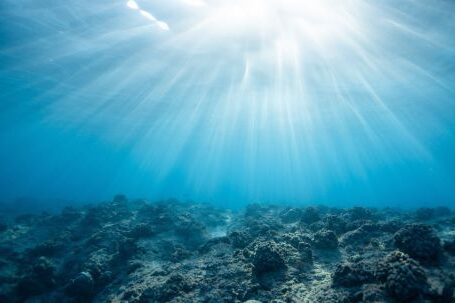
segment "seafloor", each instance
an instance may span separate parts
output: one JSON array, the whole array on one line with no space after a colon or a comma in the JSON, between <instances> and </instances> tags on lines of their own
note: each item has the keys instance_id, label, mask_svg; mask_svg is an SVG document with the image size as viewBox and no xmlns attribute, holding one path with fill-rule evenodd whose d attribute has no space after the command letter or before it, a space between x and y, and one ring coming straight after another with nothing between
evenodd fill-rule
<instances>
[{"instance_id":1,"label":"seafloor","mask_svg":"<svg viewBox=\"0 0 455 303\"><path fill-rule=\"evenodd\" d=\"M0 226L0 302L249 302L455 302L455 213L447 208L427 208L408 211L389 209L306 207L293 207L266 205L250 205L245 210L232 211L203 204L178 202L173 200L150 203L141 200L129 201L119 194L112 202L78 208L66 208L59 214L22 215L12 219L4 213Z\"/></svg>"}]
</instances>

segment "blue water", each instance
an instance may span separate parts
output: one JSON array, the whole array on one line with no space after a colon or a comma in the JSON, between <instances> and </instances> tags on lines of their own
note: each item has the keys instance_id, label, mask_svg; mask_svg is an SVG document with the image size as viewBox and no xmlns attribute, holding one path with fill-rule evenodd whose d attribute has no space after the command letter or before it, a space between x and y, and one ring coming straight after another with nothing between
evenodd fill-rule
<instances>
[{"instance_id":1,"label":"blue water","mask_svg":"<svg viewBox=\"0 0 455 303\"><path fill-rule=\"evenodd\" d=\"M416 1L341 1L249 0L90 1L86 0L2 0L0 8L0 201L7 202L22 197L44 201L99 201L121 191L129 196L156 199L171 197L209 202L234 207L253 202L385 206L455 205L455 2L440 0Z\"/></svg>"}]
</instances>

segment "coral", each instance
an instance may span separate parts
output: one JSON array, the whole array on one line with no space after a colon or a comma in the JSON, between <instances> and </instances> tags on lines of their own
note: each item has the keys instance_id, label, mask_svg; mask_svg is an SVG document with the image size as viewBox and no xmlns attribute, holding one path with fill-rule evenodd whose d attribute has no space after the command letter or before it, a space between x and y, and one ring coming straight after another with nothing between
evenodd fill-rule
<instances>
[{"instance_id":1,"label":"coral","mask_svg":"<svg viewBox=\"0 0 455 303\"><path fill-rule=\"evenodd\" d=\"M398 231L394 236L394 242L397 248L414 258L420 261L432 263L436 263L441 253L441 248L440 239L435 234L433 230L430 226L422 224L409 224Z\"/></svg>"}]
</instances>

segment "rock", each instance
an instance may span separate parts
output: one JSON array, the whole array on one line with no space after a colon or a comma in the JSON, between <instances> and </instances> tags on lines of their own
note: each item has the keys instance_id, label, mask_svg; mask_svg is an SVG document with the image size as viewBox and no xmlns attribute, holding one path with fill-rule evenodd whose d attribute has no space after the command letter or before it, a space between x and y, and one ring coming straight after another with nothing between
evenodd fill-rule
<instances>
[{"instance_id":1,"label":"rock","mask_svg":"<svg viewBox=\"0 0 455 303\"><path fill-rule=\"evenodd\" d=\"M320 220L320 216L319 212L316 208L312 207L308 207L303 210L300 221L305 224L311 224L316 222Z\"/></svg>"},{"instance_id":2,"label":"rock","mask_svg":"<svg viewBox=\"0 0 455 303\"><path fill-rule=\"evenodd\" d=\"M369 224L374 222L370 220L349 220L346 225L346 231L350 231L358 229L362 226L366 224Z\"/></svg>"},{"instance_id":3,"label":"rock","mask_svg":"<svg viewBox=\"0 0 455 303\"><path fill-rule=\"evenodd\" d=\"M257 218L268 214L271 210L271 207L272 206L255 203L256 204L250 204L246 207L245 212L245 216L246 218L250 217Z\"/></svg>"},{"instance_id":4,"label":"rock","mask_svg":"<svg viewBox=\"0 0 455 303\"><path fill-rule=\"evenodd\" d=\"M363 247L371 243L374 237L380 236L381 232L381 227L380 225L369 222L352 231L345 233L340 239L341 244L344 246L352 245L357 246L361 246Z\"/></svg>"},{"instance_id":5,"label":"rock","mask_svg":"<svg viewBox=\"0 0 455 303\"><path fill-rule=\"evenodd\" d=\"M351 300L349 293L340 289L327 286L326 287L322 287L318 289L310 295L311 300L304 302L309 302L314 303L318 302L325 303L351 303L355 300Z\"/></svg>"},{"instance_id":6,"label":"rock","mask_svg":"<svg viewBox=\"0 0 455 303\"><path fill-rule=\"evenodd\" d=\"M452 210L450 208L442 206L441 206L434 208L434 213L435 217L443 217L450 216L452 214Z\"/></svg>"},{"instance_id":7,"label":"rock","mask_svg":"<svg viewBox=\"0 0 455 303\"><path fill-rule=\"evenodd\" d=\"M33 277L26 276L19 279L16 286L16 295L19 299L19 302L23 302L26 299L35 296L39 295L47 291L48 289L47 287L43 287L43 285L40 281Z\"/></svg>"},{"instance_id":8,"label":"rock","mask_svg":"<svg viewBox=\"0 0 455 303\"><path fill-rule=\"evenodd\" d=\"M159 302L167 302L180 295L183 293L189 292L194 286L187 278L180 274L173 274L157 289L153 289L147 290L144 294L144 296L147 300L148 298L157 300Z\"/></svg>"},{"instance_id":9,"label":"rock","mask_svg":"<svg viewBox=\"0 0 455 303\"><path fill-rule=\"evenodd\" d=\"M441 295L438 298L440 302L455 302L455 274L452 274L445 278L444 284Z\"/></svg>"},{"instance_id":10,"label":"rock","mask_svg":"<svg viewBox=\"0 0 455 303\"><path fill-rule=\"evenodd\" d=\"M271 238L278 234L280 230L281 230L285 227L272 217L258 217L256 218L250 218L245 221L245 226L247 227L247 231L250 237L256 238L261 236Z\"/></svg>"},{"instance_id":11,"label":"rock","mask_svg":"<svg viewBox=\"0 0 455 303\"><path fill-rule=\"evenodd\" d=\"M394 242L396 247L417 260L428 263L435 263L437 262L442 250L439 238L435 234L433 230L430 226L422 224L409 224L398 231L394 236Z\"/></svg>"},{"instance_id":12,"label":"rock","mask_svg":"<svg viewBox=\"0 0 455 303\"><path fill-rule=\"evenodd\" d=\"M128 258L117 254L112 254L106 249L100 249L91 253L85 261L82 267L82 271L90 273L91 276L95 283L95 286L103 286L107 284L112 278L112 273L110 270L115 266L127 264Z\"/></svg>"},{"instance_id":13,"label":"rock","mask_svg":"<svg viewBox=\"0 0 455 303\"><path fill-rule=\"evenodd\" d=\"M251 241L251 237L246 233L242 231L232 231L228 236L233 247L238 249L242 249L246 247Z\"/></svg>"},{"instance_id":14,"label":"rock","mask_svg":"<svg viewBox=\"0 0 455 303\"><path fill-rule=\"evenodd\" d=\"M346 232L346 227L347 223L344 219L337 215L327 215L323 220L325 228L333 231L338 235L340 235Z\"/></svg>"},{"instance_id":15,"label":"rock","mask_svg":"<svg viewBox=\"0 0 455 303\"><path fill-rule=\"evenodd\" d=\"M230 238L228 237L218 237L210 239L198 248L199 253L204 254L208 252L218 246L226 245L230 245L231 243Z\"/></svg>"},{"instance_id":16,"label":"rock","mask_svg":"<svg viewBox=\"0 0 455 303\"><path fill-rule=\"evenodd\" d=\"M118 253L120 257L126 260L133 256L134 255L138 252L138 246L135 240L136 239L129 238L125 238L118 241Z\"/></svg>"},{"instance_id":17,"label":"rock","mask_svg":"<svg viewBox=\"0 0 455 303\"><path fill-rule=\"evenodd\" d=\"M294 268L300 271L300 270L304 269L305 265L311 264L312 260L312 253L311 248L305 247L300 247L298 249L286 243L279 243L278 247L280 254L283 258L285 262L287 268Z\"/></svg>"},{"instance_id":18,"label":"rock","mask_svg":"<svg viewBox=\"0 0 455 303\"><path fill-rule=\"evenodd\" d=\"M285 242L289 244L298 249L303 245L311 243L311 238L309 235L303 234L299 232L288 232L290 233L286 233L281 236L280 240Z\"/></svg>"},{"instance_id":19,"label":"rock","mask_svg":"<svg viewBox=\"0 0 455 303\"><path fill-rule=\"evenodd\" d=\"M81 272L73 279L70 282L65 288L65 292L70 296L76 298L90 298L94 293L94 280L89 272Z\"/></svg>"},{"instance_id":20,"label":"rock","mask_svg":"<svg viewBox=\"0 0 455 303\"><path fill-rule=\"evenodd\" d=\"M8 225L4 222L0 221L0 233L6 231L8 229Z\"/></svg>"},{"instance_id":21,"label":"rock","mask_svg":"<svg viewBox=\"0 0 455 303\"><path fill-rule=\"evenodd\" d=\"M430 284L430 288L428 294L428 298L433 302L441 303L450 302L455 302L455 274L447 276L442 280L438 280L432 279Z\"/></svg>"},{"instance_id":22,"label":"rock","mask_svg":"<svg viewBox=\"0 0 455 303\"><path fill-rule=\"evenodd\" d=\"M312 249L310 244L303 242L301 242L297 248L300 253L301 258L303 262L310 264L313 262L313 254Z\"/></svg>"},{"instance_id":23,"label":"rock","mask_svg":"<svg viewBox=\"0 0 455 303\"><path fill-rule=\"evenodd\" d=\"M54 256L60 251L64 248L62 244L52 240L50 240L42 243L28 250L28 254L32 257L37 257L42 256L49 257Z\"/></svg>"},{"instance_id":24,"label":"rock","mask_svg":"<svg viewBox=\"0 0 455 303\"><path fill-rule=\"evenodd\" d=\"M177 217L174 223L175 225L175 233L179 236L183 238L187 242L190 244L195 244L193 245L198 246L206 240L207 236L207 232L205 226L201 223L197 221L189 214L184 214Z\"/></svg>"},{"instance_id":25,"label":"rock","mask_svg":"<svg viewBox=\"0 0 455 303\"><path fill-rule=\"evenodd\" d=\"M362 286L361 294L361 298L362 302L386 302L386 296L383 289L378 285L376 284L367 284Z\"/></svg>"},{"instance_id":26,"label":"rock","mask_svg":"<svg viewBox=\"0 0 455 303\"><path fill-rule=\"evenodd\" d=\"M314 247L321 249L336 249L338 246L338 239L336 235L333 231L327 230L322 230L315 233L313 243Z\"/></svg>"},{"instance_id":27,"label":"rock","mask_svg":"<svg viewBox=\"0 0 455 303\"><path fill-rule=\"evenodd\" d=\"M9 217L0 217L0 222L8 222L8 230L0 235L0 302L65 302L69 303L86 302L244 302L248 300L276 303L293 302L356 303L379 302L433 302L437 303L454 302L455 277L454 238L450 238L455 222L453 217L440 218L436 213L432 219L435 229L416 223L415 211L382 209L375 211L362 208L347 210L319 207L305 209L306 218L301 221L305 208L263 205L250 207L246 214L240 211L218 209L194 202L186 203L171 200L154 203L127 201L126 197L109 202L66 210L59 214L35 215L16 223ZM438 250L438 234L444 240L438 266L430 266L434 249Z\"/></svg>"},{"instance_id":28,"label":"rock","mask_svg":"<svg viewBox=\"0 0 455 303\"><path fill-rule=\"evenodd\" d=\"M375 216L371 210L363 207L354 207L350 209L349 208L348 213L351 223L352 221L363 220L371 220L375 219Z\"/></svg>"},{"instance_id":29,"label":"rock","mask_svg":"<svg viewBox=\"0 0 455 303\"><path fill-rule=\"evenodd\" d=\"M427 221L433 219L435 215L435 210L432 208L420 208L415 211L415 216L418 221Z\"/></svg>"},{"instance_id":30,"label":"rock","mask_svg":"<svg viewBox=\"0 0 455 303\"><path fill-rule=\"evenodd\" d=\"M42 294L52 289L55 285L55 274L56 268L48 259L44 257L39 257L36 261L31 267L29 271L22 277L19 280L16 287L16 291L18 298L24 299Z\"/></svg>"},{"instance_id":31,"label":"rock","mask_svg":"<svg viewBox=\"0 0 455 303\"><path fill-rule=\"evenodd\" d=\"M443 247L445 251L446 251L450 254L455 255L455 237L454 237L450 240L448 240L444 241Z\"/></svg>"},{"instance_id":32,"label":"rock","mask_svg":"<svg viewBox=\"0 0 455 303\"><path fill-rule=\"evenodd\" d=\"M273 241L266 241L258 244L255 248L253 258L253 262L254 270L255 274L260 275L267 272L276 271L282 270L286 268L285 262L282 255L281 255L277 244Z\"/></svg>"},{"instance_id":33,"label":"rock","mask_svg":"<svg viewBox=\"0 0 455 303\"><path fill-rule=\"evenodd\" d=\"M38 217L32 214L22 214L17 216L16 216L14 220L16 224L27 224L25 225L32 224L37 218Z\"/></svg>"},{"instance_id":34,"label":"rock","mask_svg":"<svg viewBox=\"0 0 455 303\"><path fill-rule=\"evenodd\" d=\"M311 224L307 226L309 230L313 232L317 232L322 230L325 229L325 224L323 222L319 221L312 223Z\"/></svg>"},{"instance_id":35,"label":"rock","mask_svg":"<svg viewBox=\"0 0 455 303\"><path fill-rule=\"evenodd\" d=\"M399 229L403 227L403 225L402 223L397 221L398 220L389 220L391 221L386 221L381 223L380 226L381 231L388 233L394 233L398 231Z\"/></svg>"},{"instance_id":36,"label":"rock","mask_svg":"<svg viewBox=\"0 0 455 303\"><path fill-rule=\"evenodd\" d=\"M145 238L153 236L155 234L152 227L149 224L145 223L140 223L136 225L127 233L127 236L136 239Z\"/></svg>"},{"instance_id":37,"label":"rock","mask_svg":"<svg viewBox=\"0 0 455 303\"><path fill-rule=\"evenodd\" d=\"M40 257L34 265L33 264L32 271L34 276L42 282L46 280L46 284L53 285L54 283L53 279L55 278L56 267L54 265L50 260L44 257Z\"/></svg>"},{"instance_id":38,"label":"rock","mask_svg":"<svg viewBox=\"0 0 455 303\"><path fill-rule=\"evenodd\" d=\"M134 260L129 262L128 261L127 268L127 273L129 274L134 272L139 269L144 267L144 263L140 261Z\"/></svg>"},{"instance_id":39,"label":"rock","mask_svg":"<svg viewBox=\"0 0 455 303\"><path fill-rule=\"evenodd\" d=\"M302 210L298 208L288 208L286 209L280 213L280 218L282 223L288 224L298 222L302 216Z\"/></svg>"},{"instance_id":40,"label":"rock","mask_svg":"<svg viewBox=\"0 0 455 303\"><path fill-rule=\"evenodd\" d=\"M364 284L374 282L374 270L371 265L365 262L358 262L354 263L346 263L338 265L333 273L332 278L333 285L338 286L349 287L360 286Z\"/></svg>"},{"instance_id":41,"label":"rock","mask_svg":"<svg viewBox=\"0 0 455 303\"><path fill-rule=\"evenodd\" d=\"M421 298L428 288L427 278L423 269L417 262L401 252L394 252L385 257L385 258L379 265L376 275L379 280L385 282L386 289L389 295L400 302L407 302L417 298Z\"/></svg>"},{"instance_id":42,"label":"rock","mask_svg":"<svg viewBox=\"0 0 455 303\"><path fill-rule=\"evenodd\" d=\"M60 217L61 220L66 224L70 222L73 222L81 218L83 215L82 213L74 208L70 207L65 207L62 211Z\"/></svg>"},{"instance_id":43,"label":"rock","mask_svg":"<svg viewBox=\"0 0 455 303\"><path fill-rule=\"evenodd\" d=\"M129 201L128 200L126 196L127 195L122 194L118 194L116 195L115 195L112 201L113 201L113 203L117 204L121 203L125 203Z\"/></svg>"}]
</instances>

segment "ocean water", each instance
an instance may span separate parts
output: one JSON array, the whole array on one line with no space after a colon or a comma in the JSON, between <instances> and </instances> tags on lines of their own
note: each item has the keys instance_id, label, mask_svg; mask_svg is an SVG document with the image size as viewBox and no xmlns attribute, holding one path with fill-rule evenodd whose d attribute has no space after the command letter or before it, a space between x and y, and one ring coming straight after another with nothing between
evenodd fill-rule
<instances>
[{"instance_id":1,"label":"ocean water","mask_svg":"<svg viewBox=\"0 0 455 303\"><path fill-rule=\"evenodd\" d=\"M220 206L237 207L256 202L342 206L455 206L455 2L448 0L359 1L230 0L105 1L3 0L0 5L0 203L22 203L40 207L110 199L116 193L155 200L169 197L213 203Z\"/></svg>"}]
</instances>

